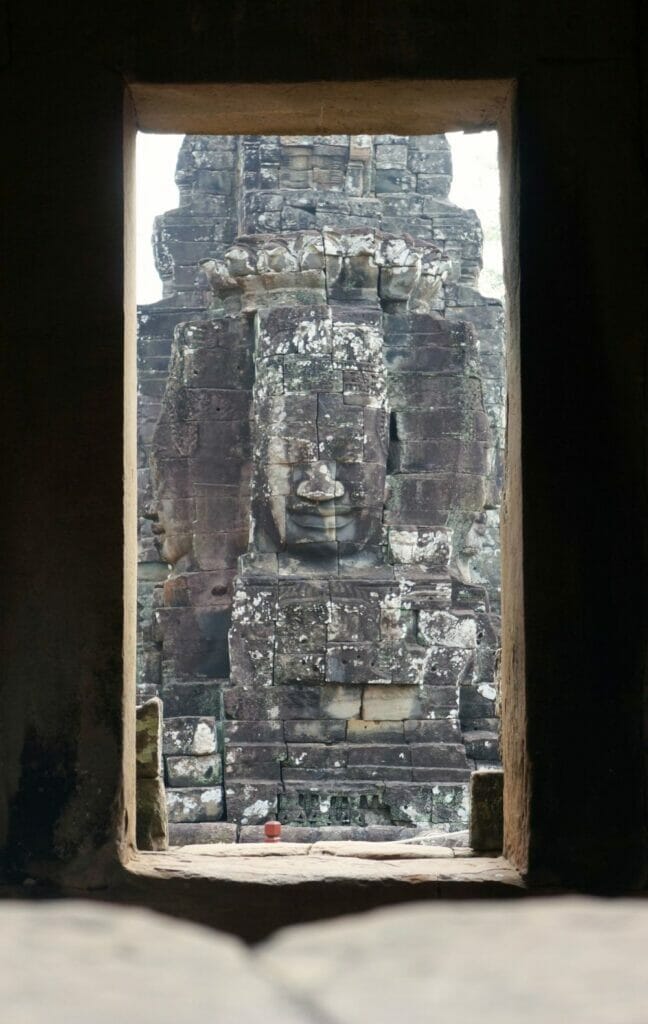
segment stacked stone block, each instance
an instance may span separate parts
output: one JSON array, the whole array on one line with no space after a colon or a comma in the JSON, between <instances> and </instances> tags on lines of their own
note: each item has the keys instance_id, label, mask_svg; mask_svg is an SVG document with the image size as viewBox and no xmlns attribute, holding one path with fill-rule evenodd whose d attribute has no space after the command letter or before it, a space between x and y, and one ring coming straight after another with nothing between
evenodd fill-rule
<instances>
[{"instance_id":1,"label":"stacked stone block","mask_svg":"<svg viewBox=\"0 0 648 1024\"><path fill-rule=\"evenodd\" d=\"M166 293L162 303L140 309L140 390L141 535L139 689L142 697L160 694L181 750L167 740L166 769L173 832L202 826L214 839L215 819L258 821L277 812L287 821L357 824L411 823L401 812L400 783L430 782L444 772L466 773L472 766L497 763L496 658L499 641L498 512L503 440L502 310L475 289L481 262L481 233L477 217L447 202L452 163L444 137L188 137L183 144L178 167L181 207L157 219L154 246ZM283 611L273 625L272 660L285 677L278 702L236 681L237 665L229 678L228 637L238 559L251 545L238 580L269 575L263 507L253 485L254 431L253 386L258 390L259 336L280 330L279 322L305 306L335 316L342 306L349 324L381 335L384 393L376 407L372 368L327 367L317 351L285 352L280 374L297 400L288 416L298 429L293 444L324 462L336 462L340 440L352 449L372 435L371 417L387 414L375 458L386 456L389 485L379 540L390 575L380 600L393 600L388 587L431 573L421 552L429 548L431 523L443 529L451 553L435 585L438 611L472 620L477 640L457 685L450 732L432 708L388 683L395 718L389 719L384 684L348 678L364 671L362 658L375 644L369 611L345 666L328 644L311 666L325 666L317 679L289 682L291 659ZM415 820L464 823L465 785L454 804L431 792L419 801ZM180 720L214 720L215 749L197 755ZM345 559L337 561L337 575L326 577L326 620L312 623L312 639L335 626L336 595L330 590ZM247 657L258 684L268 637L258 623ZM295 574L294 556L278 551L276 584L285 586ZM339 781L333 795L294 789L300 781ZM312 431L313 420L336 425L331 439ZM344 558L367 561L367 549L354 551L352 542ZM214 762L220 756L228 795L224 795ZM276 233L259 243L257 232ZM226 734L219 748L218 722Z\"/></svg>"},{"instance_id":2,"label":"stacked stone block","mask_svg":"<svg viewBox=\"0 0 648 1024\"><path fill-rule=\"evenodd\" d=\"M164 779L162 752L162 705L160 699L153 697L136 708L136 835L138 848L142 850L165 850L168 845L168 818Z\"/></svg>"},{"instance_id":3,"label":"stacked stone block","mask_svg":"<svg viewBox=\"0 0 648 1024\"><path fill-rule=\"evenodd\" d=\"M153 239L156 264L164 285L166 303L189 308L202 307L209 303L199 265L201 258L220 257L236 237L245 234L290 232L328 227L361 228L414 236L441 244L454 264L457 281L476 285L481 264L482 231L474 211L463 211L447 200L453 174L450 147L444 136L340 135L332 136L186 136L180 151L176 174L181 206L156 218Z\"/></svg>"},{"instance_id":4,"label":"stacked stone block","mask_svg":"<svg viewBox=\"0 0 648 1024\"><path fill-rule=\"evenodd\" d=\"M182 715L178 718L166 718L164 725L164 748L169 819L173 823L219 821L222 815L223 807L222 780L222 763L216 717Z\"/></svg>"}]
</instances>

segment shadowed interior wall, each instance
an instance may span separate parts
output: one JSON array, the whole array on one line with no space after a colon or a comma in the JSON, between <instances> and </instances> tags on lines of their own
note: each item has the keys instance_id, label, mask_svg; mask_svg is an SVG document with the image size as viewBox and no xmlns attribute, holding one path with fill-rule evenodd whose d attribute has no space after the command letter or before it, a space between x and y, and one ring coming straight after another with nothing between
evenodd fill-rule
<instances>
[{"instance_id":1,"label":"shadowed interior wall","mask_svg":"<svg viewBox=\"0 0 648 1024\"><path fill-rule=\"evenodd\" d=\"M2 300L6 343L4 439L7 447L3 581L8 595L1 748L4 807L0 832L11 865L40 862L42 873L67 864L97 865L98 850L110 853L124 826L120 802L122 731L122 537L123 229L122 114L124 76L136 81L302 81L319 79L517 77L520 180L521 370L527 741L529 760L529 862L536 877L587 887L641 885L647 857L642 711L645 680L645 182L646 92L642 82L638 6L572 3L521 9L509 2L449 5L434 2L286 3L158 5L126 4L69 3L64 11L13 5L0 42L5 89L3 185L8 201ZM368 130L398 131L392 123Z\"/></svg>"}]
</instances>

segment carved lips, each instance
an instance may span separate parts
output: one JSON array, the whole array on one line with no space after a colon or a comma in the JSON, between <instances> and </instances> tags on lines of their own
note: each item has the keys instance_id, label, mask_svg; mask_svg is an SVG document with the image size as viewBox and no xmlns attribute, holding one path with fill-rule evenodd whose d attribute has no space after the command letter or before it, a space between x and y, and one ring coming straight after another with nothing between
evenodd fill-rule
<instances>
[{"instance_id":1,"label":"carved lips","mask_svg":"<svg viewBox=\"0 0 648 1024\"><path fill-rule=\"evenodd\" d=\"M338 533L353 524L354 519L359 511L346 505L338 505L334 500L309 504L302 502L287 504L286 513L297 533L302 533L304 541L312 539L310 535L314 533L318 534L316 539L321 540L324 533L328 539L337 539ZM299 536L294 536L293 542L300 540Z\"/></svg>"},{"instance_id":2,"label":"carved lips","mask_svg":"<svg viewBox=\"0 0 648 1024\"><path fill-rule=\"evenodd\" d=\"M286 499L286 511L291 543L305 543L309 541L336 540L341 532L351 526L361 509L351 505L344 483L336 478L336 463L317 462L300 469L304 476L295 487L296 497Z\"/></svg>"}]
</instances>

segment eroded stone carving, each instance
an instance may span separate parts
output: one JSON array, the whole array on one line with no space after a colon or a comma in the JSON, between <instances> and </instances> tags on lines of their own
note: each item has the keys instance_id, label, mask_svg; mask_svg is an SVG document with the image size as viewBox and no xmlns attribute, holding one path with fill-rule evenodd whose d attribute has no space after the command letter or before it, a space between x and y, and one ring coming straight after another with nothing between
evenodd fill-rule
<instances>
[{"instance_id":1,"label":"eroded stone carving","mask_svg":"<svg viewBox=\"0 0 648 1024\"><path fill-rule=\"evenodd\" d=\"M158 698L152 698L136 708L136 764L137 778L136 827L137 846L141 850L165 850L168 846L168 818L164 784L162 750L162 704Z\"/></svg>"},{"instance_id":2,"label":"eroded stone carving","mask_svg":"<svg viewBox=\"0 0 648 1024\"><path fill-rule=\"evenodd\" d=\"M391 442L388 363L410 366L413 354L401 334L391 347L385 323L405 314L414 323L431 312L410 312L439 291L445 271L436 248L366 232L343 235L330 231L309 237L309 249L334 254L333 272L324 267L327 304L319 302L320 285L286 280L285 252L302 252L304 239L251 237L225 257L229 277L212 276L218 310L221 287L231 296L233 280L244 297L255 294L259 305L254 315L253 454L250 549L240 560L230 635L231 688L241 691L237 719L291 718L290 700L298 687L320 687L316 713L322 721L382 721L412 719L448 721L446 739L427 760L414 765L410 746L363 749L347 739L328 749L261 743L231 748L225 763L229 814L251 825L276 810L285 820L313 821L312 807L323 805L321 821L336 823L346 816L349 824L411 823L465 824L468 766L458 722L460 686L473 668L478 633L473 609L455 607L449 567L454 533L446 524L447 512L456 502L436 479L412 480L429 488L412 500L429 525L403 522L403 489L387 494ZM466 421L478 420L484 411L471 379L475 353L462 334L463 348L449 359L438 341L448 338L438 331L432 353L422 345L415 356L421 364L455 368L454 393ZM462 436L455 445L455 461L468 476L466 509L482 504L489 450L486 435L480 448ZM239 790L244 778L265 780L260 798L241 807ZM437 798L450 784L447 821L435 808L430 784L437 782ZM294 288L291 305L274 305L276 291L286 303L288 282ZM250 287L255 269L263 279L263 292ZM269 797L267 779L277 779L275 802ZM283 254L272 266L262 254ZM438 456L438 469L449 475L445 460ZM262 711L257 704L265 688L267 701ZM299 699L293 713L306 715ZM420 288L422 276L434 281Z\"/></svg>"},{"instance_id":3,"label":"eroded stone carving","mask_svg":"<svg viewBox=\"0 0 648 1024\"><path fill-rule=\"evenodd\" d=\"M149 431L152 489L141 491L147 528L170 571L150 608L151 664L158 658L159 688L170 717L210 716L224 725L224 795L220 788L219 751L167 750L172 822L226 819L248 826L278 814L284 821L313 825L437 825L451 830L466 825L468 773L492 741L497 624L490 607L497 590L482 584L495 578L502 384L492 353L496 351L501 311L472 288L480 261L480 238L469 217L446 201L449 166L446 141L360 137L297 144L292 138L207 141L179 166L185 200L219 209L218 242L190 248L196 286L212 294L200 317L177 323L160 417ZM172 241L173 222L168 214L157 227L167 280L181 288L180 243ZM231 195L241 234L228 228Z\"/></svg>"}]
</instances>

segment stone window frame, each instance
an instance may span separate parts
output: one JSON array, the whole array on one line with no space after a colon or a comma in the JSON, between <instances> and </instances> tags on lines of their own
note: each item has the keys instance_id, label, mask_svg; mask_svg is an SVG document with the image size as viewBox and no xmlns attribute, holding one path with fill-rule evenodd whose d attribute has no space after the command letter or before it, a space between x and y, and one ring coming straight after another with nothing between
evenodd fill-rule
<instances>
[{"instance_id":1,"label":"stone window frame","mask_svg":"<svg viewBox=\"0 0 648 1024\"><path fill-rule=\"evenodd\" d=\"M135 287L135 141L137 132L204 134L432 134L444 132L498 130L502 233L506 303L507 427L505 480L501 516L502 608L501 706L502 714L502 761L504 769L504 855L523 874L528 865L530 768L525 741L526 706L523 579L518 224L518 177L515 123L516 82L512 79L464 80L380 80L356 82L327 81L291 83L179 84L131 82L126 86L124 110L124 576L124 620L123 649L124 681L123 818L119 846L120 860L125 867L135 855L135 677L137 548L136 525L136 310Z\"/></svg>"}]
</instances>

